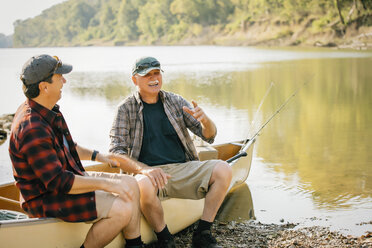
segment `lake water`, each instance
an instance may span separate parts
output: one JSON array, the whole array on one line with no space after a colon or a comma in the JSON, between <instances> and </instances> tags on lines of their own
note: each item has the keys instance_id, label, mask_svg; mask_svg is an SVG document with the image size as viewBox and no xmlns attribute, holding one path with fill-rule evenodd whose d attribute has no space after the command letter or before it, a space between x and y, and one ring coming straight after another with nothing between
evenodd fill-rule
<instances>
[{"instance_id":1,"label":"lake water","mask_svg":"<svg viewBox=\"0 0 372 248\"><path fill-rule=\"evenodd\" d=\"M254 218L264 223L295 222L301 226L322 225L346 234L359 235L372 230L372 144L372 52L342 51L323 49L267 49L240 47L216 47L210 46L190 47L111 47L0 49L0 114L13 113L24 98L19 79L19 73L24 62L33 55L43 53L59 56L63 60L74 65L73 73L67 75L60 104L75 141L84 146L107 152L109 141L108 134L117 104L135 89L130 78L131 65L137 57L148 55L157 57L164 67L164 89L181 94L190 101L194 99L216 123L219 132L215 144L250 137L298 87L302 87L298 93L278 115L263 129L256 143L251 172L246 184L230 196L219 216L220 219L239 220ZM0 146L0 183L12 180L11 166L7 151L8 141ZM261 109L250 133L248 133L258 107L271 83L274 84Z\"/></svg>"}]
</instances>

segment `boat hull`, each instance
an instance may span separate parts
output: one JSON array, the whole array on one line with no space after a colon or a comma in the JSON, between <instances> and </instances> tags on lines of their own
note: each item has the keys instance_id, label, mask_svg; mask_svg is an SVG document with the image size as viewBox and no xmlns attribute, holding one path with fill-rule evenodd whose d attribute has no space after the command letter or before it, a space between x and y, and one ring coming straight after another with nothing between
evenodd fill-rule
<instances>
[{"instance_id":1,"label":"boat hull","mask_svg":"<svg viewBox=\"0 0 372 248\"><path fill-rule=\"evenodd\" d=\"M29 246L48 247L79 247L83 242L91 224L83 223L68 223L52 218L31 218L22 220L8 220L0 221L0 239L8 248L15 247ZM162 201L165 220L171 233L177 233L197 221L201 217L204 205L204 199L199 200L179 199L172 198ZM245 144L242 142L222 144L213 147L218 153L218 159L226 160L231 157L242 151L247 152L247 156L238 159L230 163L233 171L233 176L229 191L241 184L247 179L251 165L253 150L254 140ZM0 209L5 209L18 211L22 211L17 201L19 192L12 182L4 185L0 185ZM156 240L155 234L142 215L141 222L141 235L144 242L149 243ZM119 171L103 164L89 166L87 170L114 172ZM107 247L123 247L125 243L123 235L119 234Z\"/></svg>"}]
</instances>

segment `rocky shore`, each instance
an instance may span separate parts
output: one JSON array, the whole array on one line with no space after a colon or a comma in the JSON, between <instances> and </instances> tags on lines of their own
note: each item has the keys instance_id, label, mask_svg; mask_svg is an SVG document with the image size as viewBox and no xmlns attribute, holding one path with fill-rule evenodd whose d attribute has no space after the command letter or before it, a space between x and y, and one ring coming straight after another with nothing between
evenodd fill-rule
<instances>
[{"instance_id":1,"label":"rocky shore","mask_svg":"<svg viewBox=\"0 0 372 248\"><path fill-rule=\"evenodd\" d=\"M360 237L346 236L338 232L331 231L327 228L318 226L301 228L296 228L296 224L289 223L280 225L274 224L264 224L251 220L246 222L238 223L234 221L228 222L218 222L213 225L213 233L222 247L237 248L246 247L263 248L270 247L291 248L334 247L341 248L346 247L351 248L355 247L362 248L372 247L372 231ZM175 239L177 247L191 247L192 234L196 226L195 224L176 234ZM148 248L154 248L154 243L146 246Z\"/></svg>"},{"instance_id":2,"label":"rocky shore","mask_svg":"<svg viewBox=\"0 0 372 248\"><path fill-rule=\"evenodd\" d=\"M0 146L6 140L7 136L10 132L11 126L14 116L14 114L5 114L0 116Z\"/></svg>"}]
</instances>

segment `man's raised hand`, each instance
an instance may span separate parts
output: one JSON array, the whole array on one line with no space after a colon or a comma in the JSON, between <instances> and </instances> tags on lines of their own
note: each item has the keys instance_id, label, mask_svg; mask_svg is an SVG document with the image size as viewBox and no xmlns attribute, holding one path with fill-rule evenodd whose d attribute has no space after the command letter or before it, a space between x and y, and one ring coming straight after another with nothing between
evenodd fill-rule
<instances>
[{"instance_id":1,"label":"man's raised hand","mask_svg":"<svg viewBox=\"0 0 372 248\"><path fill-rule=\"evenodd\" d=\"M200 122L202 122L202 123L207 120L207 117L205 113L202 108L199 107L195 101L192 101L194 108L191 109L186 106L183 106L183 110L191 115Z\"/></svg>"}]
</instances>

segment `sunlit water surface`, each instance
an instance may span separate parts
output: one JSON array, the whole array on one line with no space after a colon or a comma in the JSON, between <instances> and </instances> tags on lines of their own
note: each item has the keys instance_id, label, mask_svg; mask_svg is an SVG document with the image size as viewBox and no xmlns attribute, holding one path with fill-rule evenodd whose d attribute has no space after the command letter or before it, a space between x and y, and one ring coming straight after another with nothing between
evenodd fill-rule
<instances>
[{"instance_id":1,"label":"sunlit water surface","mask_svg":"<svg viewBox=\"0 0 372 248\"><path fill-rule=\"evenodd\" d=\"M46 53L59 56L62 60L73 64L75 70L66 76L68 82L64 87L60 104L75 141L84 146L107 152L109 141L108 134L117 104L135 89L130 78L131 65L137 57L148 55L155 56L161 61L164 71L164 89L178 93L190 100L194 99L216 123L219 131L215 144L251 137L258 129L298 87L302 87L298 93L288 104L263 130L256 143L251 172L246 185L230 195L218 218L226 220L241 220L253 218L265 223L295 222L301 226L324 225L347 234L360 235L372 230L372 204L372 157L371 153L372 89L372 53L366 52L323 50L267 49L236 47L208 47L116 47L0 49L0 102L0 114L13 113L24 98L18 77L23 63L32 55ZM8 141L0 146L0 183L12 180L11 166L7 151ZM274 85L253 124L252 131L248 133L258 107L271 83Z\"/></svg>"}]
</instances>

